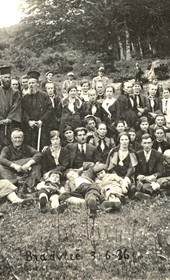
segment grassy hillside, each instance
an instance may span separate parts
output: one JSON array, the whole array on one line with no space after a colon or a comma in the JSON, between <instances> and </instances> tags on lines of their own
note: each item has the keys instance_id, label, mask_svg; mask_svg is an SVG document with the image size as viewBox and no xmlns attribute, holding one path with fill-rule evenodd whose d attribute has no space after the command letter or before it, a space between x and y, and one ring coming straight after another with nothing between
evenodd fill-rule
<instances>
[{"instance_id":1,"label":"grassy hillside","mask_svg":"<svg viewBox=\"0 0 170 280\"><path fill-rule=\"evenodd\" d=\"M49 213L43 214L39 212L37 203L35 202L34 206L23 208L19 206L13 206L7 203L2 204L0 208L8 212L0 222L0 243L1 247L0 256L0 280L37 280L76 279L81 280L85 279L100 280L135 279L162 280L166 280L170 279L170 230L169 226L170 208L170 204L169 197L159 197L150 200L141 202L137 201L128 201L122 208L120 212L112 213L106 213L100 208L95 220L89 219L87 209L83 206L79 207L71 206L62 214L53 215Z\"/></svg>"}]
</instances>

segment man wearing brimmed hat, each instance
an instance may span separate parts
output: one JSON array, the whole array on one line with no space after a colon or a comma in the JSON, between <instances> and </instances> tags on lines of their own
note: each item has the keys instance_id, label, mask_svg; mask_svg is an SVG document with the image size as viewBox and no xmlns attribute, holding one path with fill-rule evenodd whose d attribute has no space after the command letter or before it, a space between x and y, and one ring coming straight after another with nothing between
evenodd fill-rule
<instances>
[{"instance_id":1,"label":"man wearing brimmed hat","mask_svg":"<svg viewBox=\"0 0 170 280\"><path fill-rule=\"evenodd\" d=\"M68 91L66 90L70 87L69 86L73 85L77 85L77 82L75 81L75 77L73 72L69 72L67 75L67 79L63 82L62 89Z\"/></svg>"},{"instance_id":2,"label":"man wearing brimmed hat","mask_svg":"<svg viewBox=\"0 0 170 280\"><path fill-rule=\"evenodd\" d=\"M92 81L92 88L96 89L96 85L98 82L102 82L104 87L106 87L108 85L109 81L109 80L105 75L104 77L105 72L105 68L104 67L100 67L98 70L98 76L94 77Z\"/></svg>"},{"instance_id":3,"label":"man wearing brimmed hat","mask_svg":"<svg viewBox=\"0 0 170 280\"><path fill-rule=\"evenodd\" d=\"M52 114L52 106L51 101L49 97L45 92L41 92L39 89L39 81L40 73L36 71L31 71L27 74L28 76L28 80L29 94L26 95L22 97L23 119L25 135L26 135L25 139L29 145L35 148L37 148L38 135L40 136L40 146L41 148L46 145L48 145L48 134L49 130L48 125L50 121L50 118ZM39 134L40 130L41 128L41 134L40 132Z\"/></svg>"},{"instance_id":4,"label":"man wearing brimmed hat","mask_svg":"<svg viewBox=\"0 0 170 280\"><path fill-rule=\"evenodd\" d=\"M12 88L11 87L11 67L10 67L5 66L0 68L1 81L0 92L0 149L5 145L10 143L10 136L12 128L19 125L21 121L21 107L20 96L18 92L14 92Z\"/></svg>"}]
</instances>

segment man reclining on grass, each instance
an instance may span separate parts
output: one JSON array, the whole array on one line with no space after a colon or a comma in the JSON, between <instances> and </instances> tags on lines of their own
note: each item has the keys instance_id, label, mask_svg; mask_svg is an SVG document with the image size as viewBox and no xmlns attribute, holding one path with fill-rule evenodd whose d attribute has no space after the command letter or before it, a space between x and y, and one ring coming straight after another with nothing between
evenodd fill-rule
<instances>
[{"instance_id":1,"label":"man reclining on grass","mask_svg":"<svg viewBox=\"0 0 170 280\"><path fill-rule=\"evenodd\" d=\"M99 163L93 167L93 170L96 175L95 183L96 183L105 199L103 203L103 205L106 209L107 212L120 209L121 203L121 202L125 202L125 199L124 194L127 194L128 188L128 184L126 180L114 173L113 174L107 173L107 167L105 164Z\"/></svg>"},{"instance_id":2,"label":"man reclining on grass","mask_svg":"<svg viewBox=\"0 0 170 280\"><path fill-rule=\"evenodd\" d=\"M92 166L95 164L90 163L89 166L86 162L86 167L83 168L84 170L82 174L80 176L78 171L73 169L69 170L67 174L67 178L68 180L66 186L66 192L60 195L60 204L61 202L80 203L85 202L90 211L90 217L95 217L98 204L101 202L101 196L100 191L96 184L94 183L93 179L94 175Z\"/></svg>"}]
</instances>

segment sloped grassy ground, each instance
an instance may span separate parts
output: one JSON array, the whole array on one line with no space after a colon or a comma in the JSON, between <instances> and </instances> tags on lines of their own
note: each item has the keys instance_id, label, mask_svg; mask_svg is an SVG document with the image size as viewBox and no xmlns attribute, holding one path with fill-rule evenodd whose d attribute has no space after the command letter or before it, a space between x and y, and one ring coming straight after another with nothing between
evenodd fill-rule
<instances>
[{"instance_id":1,"label":"sloped grassy ground","mask_svg":"<svg viewBox=\"0 0 170 280\"><path fill-rule=\"evenodd\" d=\"M0 211L6 209L8 213L0 221L0 280L33 280L50 279L48 280L65 279L70 280L75 279L80 280L87 279L98 280L137 279L170 280L170 197L157 197L148 201L128 201L119 212L113 213L105 213L101 208L95 219L89 219L86 207L69 206L63 214L59 214L53 215L49 213L43 214L39 212L37 203L29 207L14 206L6 202L0 206Z\"/></svg>"}]
</instances>

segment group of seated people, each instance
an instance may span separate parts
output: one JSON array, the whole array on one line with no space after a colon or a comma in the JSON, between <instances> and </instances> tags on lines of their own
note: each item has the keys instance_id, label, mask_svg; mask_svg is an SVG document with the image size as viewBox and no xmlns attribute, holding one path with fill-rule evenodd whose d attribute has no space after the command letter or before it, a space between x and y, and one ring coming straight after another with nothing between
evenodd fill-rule
<instances>
[{"instance_id":1,"label":"group of seated people","mask_svg":"<svg viewBox=\"0 0 170 280\"><path fill-rule=\"evenodd\" d=\"M21 100L21 120L13 118L19 109L15 107L16 101L10 101L8 116L4 114L0 128L0 132L5 132L5 142L1 140L0 169L0 198L5 197L13 203L31 203L32 198L19 198L17 194L17 188L22 188L23 196L36 193L39 200L39 207L42 213L46 213L49 209L49 201L51 205L50 210L52 214L63 212L69 204L86 204L89 211L90 217L95 217L97 209L100 205L107 211L112 211L120 209L122 203L126 202L127 198L138 199L148 199L160 193L170 195L170 131L168 114L170 109L170 90L166 86L160 94L157 86L153 83L149 85L149 94L143 92L141 82L126 82L122 84L121 92L116 97L114 87L104 75L104 68L100 67L98 76L94 78L91 84L86 80L80 84L73 79L74 73L68 73L68 80L63 82L63 97L56 93L56 84L49 79L40 85L44 88L45 92L40 89L38 72L34 71L28 73L28 92L23 92L17 100ZM7 91L9 95L17 93L8 86ZM1 92L5 92L5 84L2 77ZM19 126L12 128L11 123ZM52 73L48 71L47 76Z\"/></svg>"}]
</instances>

